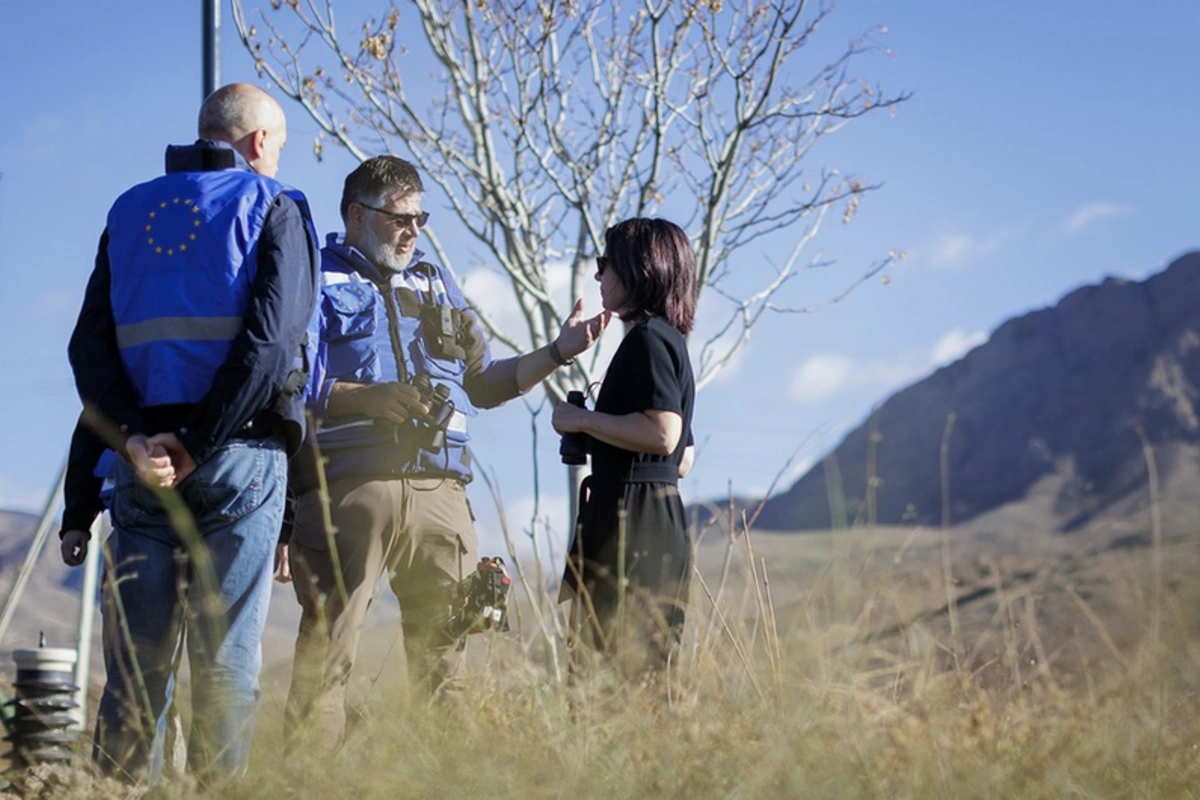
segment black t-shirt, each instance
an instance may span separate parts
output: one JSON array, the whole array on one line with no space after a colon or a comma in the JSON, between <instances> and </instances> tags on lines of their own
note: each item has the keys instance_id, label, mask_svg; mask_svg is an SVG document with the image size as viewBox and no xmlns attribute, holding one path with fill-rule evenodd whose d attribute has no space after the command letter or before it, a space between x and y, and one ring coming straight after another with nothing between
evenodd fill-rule
<instances>
[{"instance_id":1,"label":"black t-shirt","mask_svg":"<svg viewBox=\"0 0 1200 800\"><path fill-rule=\"evenodd\" d=\"M627 333L608 367L595 406L595 411L616 415L652 410L663 410L678 413L683 420L683 434L674 452L668 456L632 452L592 439L592 473L596 481L606 484L623 482L630 474L634 464L651 464L672 465L676 476L685 450L690 442L695 386L685 339L681 333L661 317L651 317L634 325Z\"/></svg>"}]
</instances>

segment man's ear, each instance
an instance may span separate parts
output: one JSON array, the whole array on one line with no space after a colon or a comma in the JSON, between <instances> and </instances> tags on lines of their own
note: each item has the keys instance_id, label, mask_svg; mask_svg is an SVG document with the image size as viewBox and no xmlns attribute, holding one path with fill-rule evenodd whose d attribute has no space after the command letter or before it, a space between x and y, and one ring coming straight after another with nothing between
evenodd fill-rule
<instances>
[{"instance_id":1,"label":"man's ear","mask_svg":"<svg viewBox=\"0 0 1200 800\"><path fill-rule=\"evenodd\" d=\"M360 230L364 224L364 219L365 209L358 202L351 202L347 208L345 223L347 232L352 232Z\"/></svg>"},{"instance_id":2,"label":"man's ear","mask_svg":"<svg viewBox=\"0 0 1200 800\"><path fill-rule=\"evenodd\" d=\"M263 128L254 131L250 134L249 141L249 145L252 157L249 161L256 162L266 153L266 140L269 134L267 129Z\"/></svg>"}]
</instances>

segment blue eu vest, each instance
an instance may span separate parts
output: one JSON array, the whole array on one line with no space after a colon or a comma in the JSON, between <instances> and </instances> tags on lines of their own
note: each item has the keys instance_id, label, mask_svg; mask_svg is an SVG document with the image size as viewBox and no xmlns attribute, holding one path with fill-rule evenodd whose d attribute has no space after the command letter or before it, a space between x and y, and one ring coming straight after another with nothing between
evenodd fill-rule
<instances>
[{"instance_id":1,"label":"blue eu vest","mask_svg":"<svg viewBox=\"0 0 1200 800\"><path fill-rule=\"evenodd\" d=\"M427 341L428 310L438 306L467 307L452 279L435 265L412 266L393 277L391 286L382 289L358 274L352 264L363 257L330 236L330 245L323 250L322 293L319 307L325 353L324 374L338 380L364 384L409 380L418 373L428 375L434 385L446 385L455 410L445 430L445 446L435 453L417 446L417 428L411 424L398 426L351 415L323 421L315 432L322 451L330 457L325 469L329 481L347 477L414 476L445 476L468 482L472 476L466 448L469 442L466 418L478 415L463 386L466 364L460 360L434 356ZM299 492L316 487L311 465L299 463L292 474Z\"/></svg>"},{"instance_id":2,"label":"blue eu vest","mask_svg":"<svg viewBox=\"0 0 1200 800\"><path fill-rule=\"evenodd\" d=\"M250 302L257 261L257 246L268 211L279 193L293 194L307 212L303 196L276 180L242 169L171 173L130 189L117 200L108 216L108 253L111 276L110 296L122 362L142 406L197 402L209 391L216 370L224 363Z\"/></svg>"}]
</instances>

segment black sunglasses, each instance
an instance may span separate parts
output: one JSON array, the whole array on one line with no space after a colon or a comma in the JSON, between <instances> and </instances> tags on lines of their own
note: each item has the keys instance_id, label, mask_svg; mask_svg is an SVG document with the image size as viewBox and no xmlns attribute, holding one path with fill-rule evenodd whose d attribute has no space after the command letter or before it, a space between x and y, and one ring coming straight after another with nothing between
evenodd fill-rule
<instances>
[{"instance_id":1,"label":"black sunglasses","mask_svg":"<svg viewBox=\"0 0 1200 800\"><path fill-rule=\"evenodd\" d=\"M601 255L596 257L597 273L598 275L602 275L608 266L608 260L605 256Z\"/></svg>"},{"instance_id":2,"label":"black sunglasses","mask_svg":"<svg viewBox=\"0 0 1200 800\"><path fill-rule=\"evenodd\" d=\"M424 228L428 222L430 217L430 213L426 211L422 211L415 214L402 214L393 212L356 201L360 206L384 215L402 227L408 227L415 224L418 229Z\"/></svg>"}]
</instances>

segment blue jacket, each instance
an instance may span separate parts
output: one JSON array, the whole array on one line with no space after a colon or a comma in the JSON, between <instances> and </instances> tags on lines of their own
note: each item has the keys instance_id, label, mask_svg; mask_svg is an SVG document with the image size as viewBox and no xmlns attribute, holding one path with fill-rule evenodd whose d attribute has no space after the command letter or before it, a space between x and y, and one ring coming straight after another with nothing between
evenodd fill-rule
<instances>
[{"instance_id":1,"label":"blue jacket","mask_svg":"<svg viewBox=\"0 0 1200 800\"><path fill-rule=\"evenodd\" d=\"M303 389L288 393L289 378L299 364L300 344L312 314L317 274L317 242L304 197L278 182L253 173L228 144L202 141L190 146L167 148L167 174L127 191L113 206L68 352L81 397L129 433L175 432L198 461L232 437L282 429L293 451L303 436Z\"/></svg>"},{"instance_id":2,"label":"blue jacket","mask_svg":"<svg viewBox=\"0 0 1200 800\"><path fill-rule=\"evenodd\" d=\"M450 271L421 261L418 252L411 267L394 274L378 270L366 257L331 233L322 252L321 291L315 323L308 336L317 345L309 387L310 404L318 423L315 435L326 463L326 479L406 477L447 477L467 482L471 479L467 421L480 408L490 408L520 394L516 379L517 357L494 361L486 350L476 363L443 355L433 340L444 320L468 307ZM434 385L446 385L455 410L446 428L446 446L436 453L418 447L419 427L413 421L402 426L358 416L328 417L328 399L333 385L339 381L362 384L398 381L409 383L418 374L427 374ZM298 494L313 489L317 482L312 458L301 457L294 463L293 482Z\"/></svg>"},{"instance_id":3,"label":"blue jacket","mask_svg":"<svg viewBox=\"0 0 1200 800\"><path fill-rule=\"evenodd\" d=\"M285 190L283 184L253 172L233 170L173 172L130 189L115 202L108 216L111 304L122 361L142 407L197 402L207 393L217 369L224 363L249 305L255 275L258 242L274 198Z\"/></svg>"},{"instance_id":4,"label":"blue jacket","mask_svg":"<svg viewBox=\"0 0 1200 800\"><path fill-rule=\"evenodd\" d=\"M60 540L66 531L73 530L88 531L97 516L110 507L114 486L117 455L98 437L88 428L86 420L82 416L73 433L68 456L67 469L64 484L64 504Z\"/></svg>"},{"instance_id":5,"label":"blue jacket","mask_svg":"<svg viewBox=\"0 0 1200 800\"><path fill-rule=\"evenodd\" d=\"M111 451L106 449L105 443L86 427L85 421L81 418L73 433L70 445L64 488L64 505L60 535L67 530L88 530L98 514L102 513L108 506L108 499L105 495L104 479L108 476L107 469L101 471L101 463Z\"/></svg>"}]
</instances>

